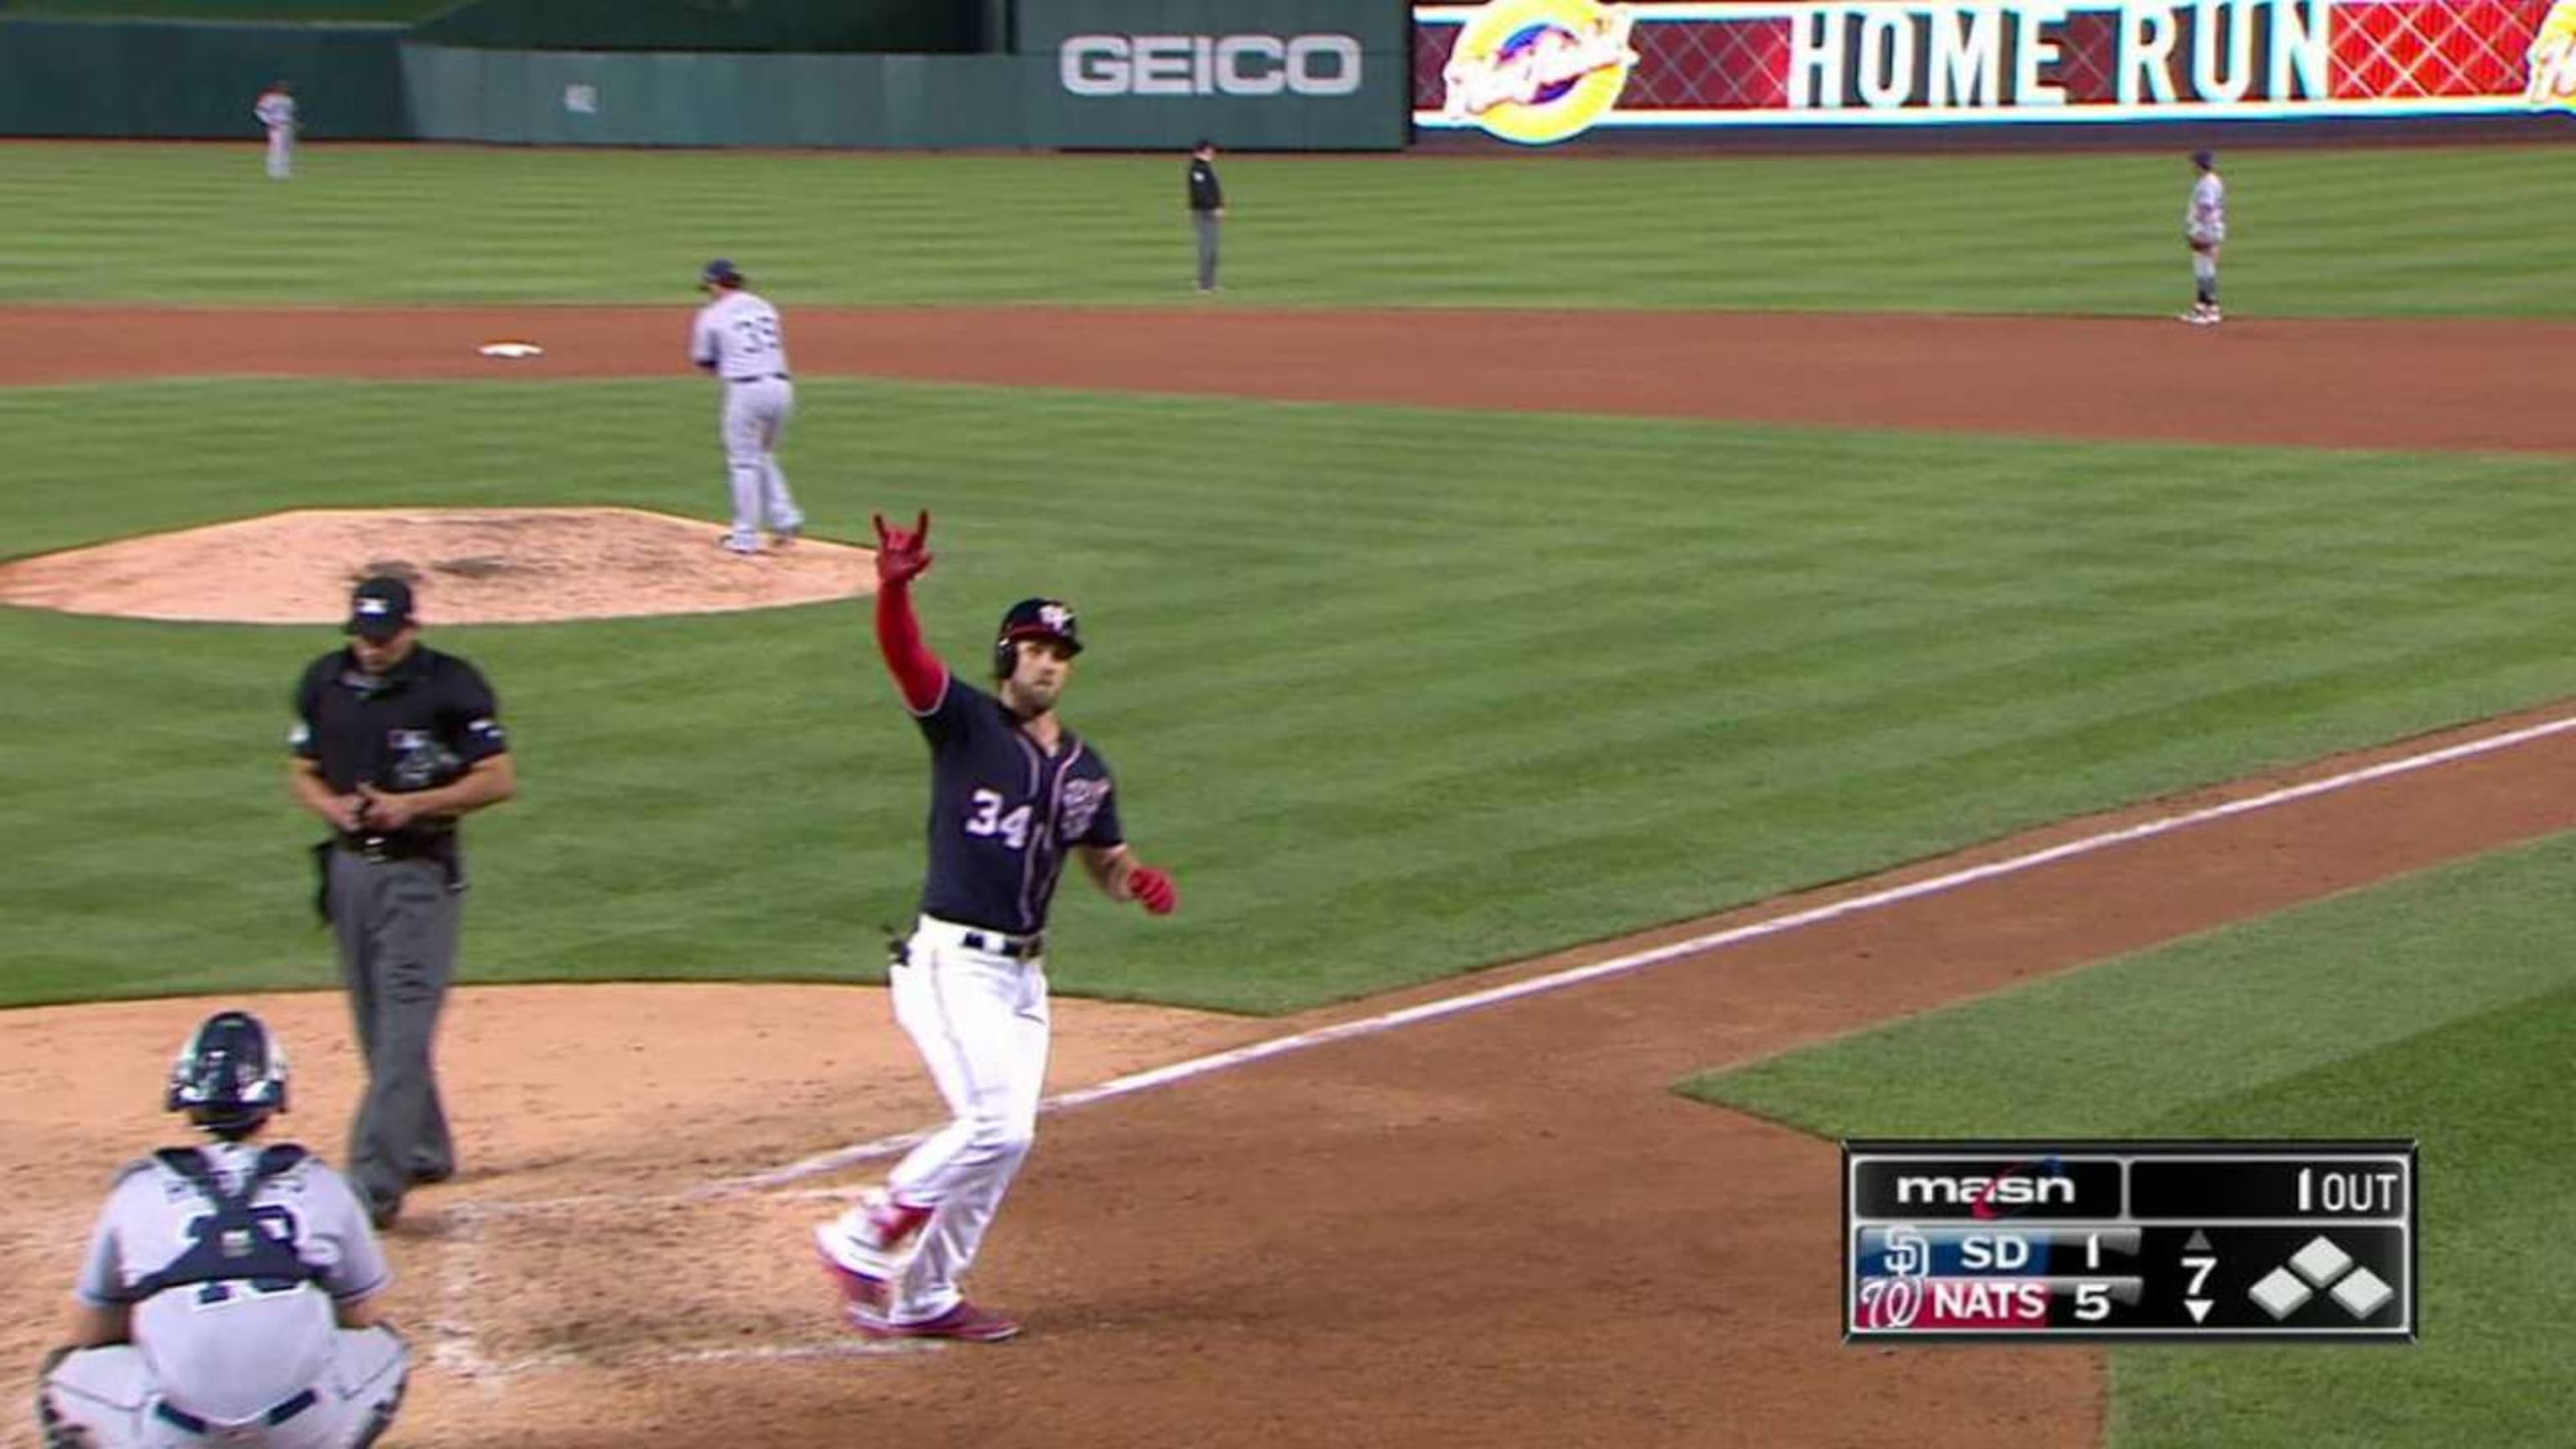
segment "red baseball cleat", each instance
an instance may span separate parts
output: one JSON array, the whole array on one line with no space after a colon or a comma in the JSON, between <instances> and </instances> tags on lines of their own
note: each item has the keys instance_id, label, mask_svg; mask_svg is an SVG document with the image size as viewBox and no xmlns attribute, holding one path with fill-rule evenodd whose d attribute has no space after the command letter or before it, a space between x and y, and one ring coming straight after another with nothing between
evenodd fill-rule
<instances>
[{"instance_id":1,"label":"red baseball cleat","mask_svg":"<svg viewBox=\"0 0 2576 1449\"><path fill-rule=\"evenodd\" d=\"M814 1229L820 1259L852 1307L881 1315L889 1305L891 1284L901 1273L921 1231L931 1217L930 1210L899 1205L874 1192L852 1210Z\"/></svg>"},{"instance_id":2,"label":"red baseball cleat","mask_svg":"<svg viewBox=\"0 0 2576 1449\"><path fill-rule=\"evenodd\" d=\"M998 1343L1017 1337L1022 1331L1022 1325L1014 1319L963 1300L946 1312L929 1319L911 1323L893 1322L854 1305L846 1315L852 1326L863 1335L880 1339L942 1339L982 1343Z\"/></svg>"}]
</instances>

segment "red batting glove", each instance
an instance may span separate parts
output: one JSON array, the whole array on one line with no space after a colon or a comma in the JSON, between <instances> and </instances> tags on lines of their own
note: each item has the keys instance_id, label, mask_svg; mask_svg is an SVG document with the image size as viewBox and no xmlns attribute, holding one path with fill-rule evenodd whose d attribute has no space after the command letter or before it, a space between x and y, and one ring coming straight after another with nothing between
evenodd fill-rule
<instances>
[{"instance_id":1,"label":"red batting glove","mask_svg":"<svg viewBox=\"0 0 2576 1449\"><path fill-rule=\"evenodd\" d=\"M1128 881L1131 896L1150 913L1158 916L1170 914L1177 909L1178 899L1177 888L1171 876L1162 870L1139 865L1131 871Z\"/></svg>"},{"instance_id":2,"label":"red batting glove","mask_svg":"<svg viewBox=\"0 0 2576 1449\"><path fill-rule=\"evenodd\" d=\"M890 526L881 514L874 515L873 520L878 540L875 562L877 577L881 587L905 583L927 570L934 558L926 550L926 539L930 521L926 510L920 513L917 527L909 531Z\"/></svg>"}]
</instances>

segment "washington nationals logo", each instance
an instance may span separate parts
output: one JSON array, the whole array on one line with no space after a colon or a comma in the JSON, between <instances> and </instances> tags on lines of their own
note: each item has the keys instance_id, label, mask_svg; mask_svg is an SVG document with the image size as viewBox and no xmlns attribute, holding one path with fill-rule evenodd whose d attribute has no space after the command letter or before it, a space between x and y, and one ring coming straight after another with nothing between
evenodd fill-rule
<instances>
[{"instance_id":1,"label":"washington nationals logo","mask_svg":"<svg viewBox=\"0 0 2576 1449\"><path fill-rule=\"evenodd\" d=\"M1590 127L1615 105L1639 56L1629 44L1635 18L1629 6L1584 0L1493 0L1460 30L1443 73L1446 115L1453 120L1470 120L1497 137L1534 146L1564 140Z\"/></svg>"},{"instance_id":2,"label":"washington nationals logo","mask_svg":"<svg viewBox=\"0 0 2576 1449\"><path fill-rule=\"evenodd\" d=\"M1088 832L1099 809L1109 796L1112 787L1108 780L1079 779L1066 782L1059 828L1060 839L1070 842L1078 839Z\"/></svg>"},{"instance_id":3,"label":"washington nationals logo","mask_svg":"<svg viewBox=\"0 0 2576 1449\"><path fill-rule=\"evenodd\" d=\"M1050 603L1040 607L1039 620L1049 630L1059 633L1068 632L1074 623L1074 611L1062 605Z\"/></svg>"}]
</instances>

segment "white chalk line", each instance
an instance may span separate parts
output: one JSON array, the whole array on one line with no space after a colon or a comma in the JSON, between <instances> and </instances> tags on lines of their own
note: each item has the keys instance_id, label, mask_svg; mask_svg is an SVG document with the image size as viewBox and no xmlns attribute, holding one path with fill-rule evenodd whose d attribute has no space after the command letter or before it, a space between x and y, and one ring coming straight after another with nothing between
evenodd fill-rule
<instances>
[{"instance_id":1,"label":"white chalk line","mask_svg":"<svg viewBox=\"0 0 2576 1449\"><path fill-rule=\"evenodd\" d=\"M442 1368L466 1380L488 1383L498 1377L497 1366L480 1352L471 1321L471 1306L478 1286L483 1213L473 1205L465 1203L445 1214L452 1225L439 1266L437 1315L431 1326L433 1335L432 1360Z\"/></svg>"},{"instance_id":2,"label":"white chalk line","mask_svg":"<svg viewBox=\"0 0 2576 1449\"><path fill-rule=\"evenodd\" d=\"M487 1281L481 1266L487 1220L508 1214L494 1211L498 1204L466 1204L445 1210L444 1252L439 1267L438 1311L431 1327L431 1359L439 1368L497 1394L509 1381L532 1375L590 1368L660 1368L709 1363L788 1363L892 1356L938 1350L945 1346L929 1340L881 1341L850 1337L786 1343L777 1342L689 1349L671 1348L632 1354L592 1355L575 1348L557 1348L500 1361L483 1352L473 1326L472 1304ZM635 1200L585 1194L577 1197L506 1206L559 1212ZM687 1200L683 1194L664 1194L657 1199L665 1204Z\"/></svg>"},{"instance_id":3,"label":"white chalk line","mask_svg":"<svg viewBox=\"0 0 2576 1449\"><path fill-rule=\"evenodd\" d=\"M2152 838L2471 758L2576 730L2576 716L2567 716L2136 824L1581 966L1206 1055L1132 1074L1049 1098L1039 1108L1047 1114L1121 1097L1338 1041L1380 1034L1902 904ZM641 1197L583 1194L555 1198L493 1201L475 1205L445 1269L439 1362L492 1379L587 1363L581 1355L561 1352L496 1365L477 1352L469 1329L446 1334L474 1280L473 1261L453 1262L479 1245L483 1218L716 1199L758 1192L779 1200L846 1199L859 1195L856 1187L777 1190L808 1178L904 1153L931 1134L917 1130L853 1144L758 1173L722 1179L682 1192ZM717 1362L777 1362L866 1357L914 1350L913 1345L884 1345L852 1340L670 1351L629 1361L647 1367Z\"/></svg>"},{"instance_id":4,"label":"white chalk line","mask_svg":"<svg viewBox=\"0 0 2576 1449\"><path fill-rule=\"evenodd\" d=\"M1060 1111L1159 1087L1338 1041L1374 1035L1761 939L1943 893L2135 842L2528 743L2576 728L2576 716L2569 716L2114 830L1591 964L1223 1051L1122 1077L1045 1100L1041 1112ZM853 1144L763 1172L716 1181L687 1195L711 1197L760 1191L906 1152L930 1135L920 1130ZM827 1190L811 1196L847 1196L839 1190Z\"/></svg>"}]
</instances>

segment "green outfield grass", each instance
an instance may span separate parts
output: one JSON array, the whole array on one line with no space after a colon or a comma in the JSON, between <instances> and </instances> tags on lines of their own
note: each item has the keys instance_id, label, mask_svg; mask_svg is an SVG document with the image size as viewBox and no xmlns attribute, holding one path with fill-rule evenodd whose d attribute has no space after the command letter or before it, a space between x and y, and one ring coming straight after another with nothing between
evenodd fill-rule
<instances>
[{"instance_id":1,"label":"green outfield grass","mask_svg":"<svg viewBox=\"0 0 2576 1449\"><path fill-rule=\"evenodd\" d=\"M1880 866L2073 813L2576 691L2576 622L2564 606L2563 550L2576 510L2560 460L2117 446L811 381L786 461L825 534L881 510L936 509L942 562L924 597L936 644L971 668L1002 606L1035 590L1077 599L1095 642L1070 712L1119 767L1138 844L1181 876L1185 913L1158 923L1068 888L1059 976L1069 990L1268 1011L1370 992ZM877 925L903 920L921 868L922 752L877 664L861 605L745 615L438 631L490 670L516 732L527 796L473 829L481 873L466 960L475 979L838 975L876 970ZM285 802L282 743L291 681L331 631L88 620L1 609L0 792L10 801L0 1002L326 981L329 951L305 915L307 822ZM710 389L693 381L531 385L208 382L0 391L11 465L0 521L20 554L298 505L627 503L714 518L723 507Z\"/></svg>"},{"instance_id":2,"label":"green outfield grass","mask_svg":"<svg viewBox=\"0 0 2576 1449\"><path fill-rule=\"evenodd\" d=\"M290 184L263 180L255 135L236 145L51 145L10 148L0 181L0 300L589 302L681 300L703 259L728 254L789 303L1182 302L1191 263L1178 157L680 153L383 147L308 147ZM2189 294L2179 222L2191 172L2179 155L1561 158L1232 156L1223 161L1231 206L1225 278L1233 300L1247 305L1492 306L2164 313ZM2230 308L2249 315L2411 314L2576 316L2562 239L2576 229L2569 148L2245 152L2228 154L2233 232L2224 278Z\"/></svg>"},{"instance_id":3,"label":"green outfield grass","mask_svg":"<svg viewBox=\"0 0 2576 1449\"><path fill-rule=\"evenodd\" d=\"M2576 965L2565 949L2564 884L2576 864L2576 839L2563 837L2056 978L1694 1084L1697 1094L1829 1135L2414 1137L2422 1140L2422 1340L2412 1348L2134 1348L2115 1353L2110 1443L2117 1449L2417 1449L2566 1444L2576 1415L2576 1383L2564 1370L2564 1327L2576 1317L2576 1284L2554 1270L2576 1169L2564 1148L2566 1044L2576 1038Z\"/></svg>"}]
</instances>

